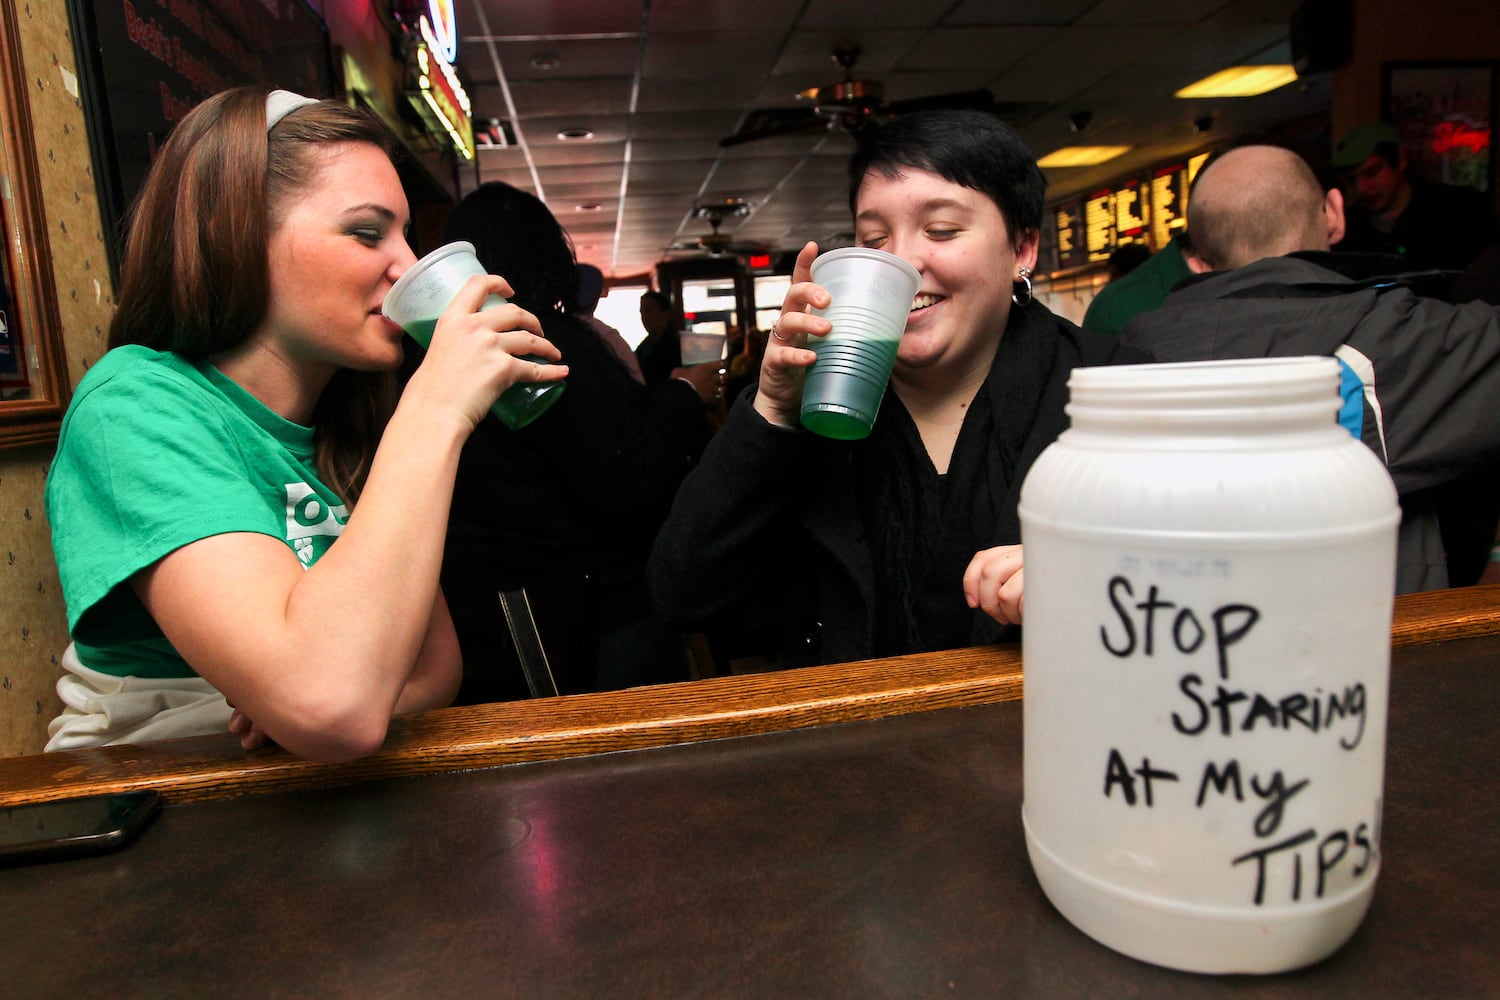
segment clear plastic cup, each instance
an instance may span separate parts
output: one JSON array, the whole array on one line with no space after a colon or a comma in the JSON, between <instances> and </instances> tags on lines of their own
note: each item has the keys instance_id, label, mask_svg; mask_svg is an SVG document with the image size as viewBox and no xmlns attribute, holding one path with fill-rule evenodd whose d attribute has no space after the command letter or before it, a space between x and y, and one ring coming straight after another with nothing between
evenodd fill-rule
<instances>
[{"instance_id":1,"label":"clear plastic cup","mask_svg":"<svg viewBox=\"0 0 1500 1000\"><path fill-rule=\"evenodd\" d=\"M704 333L680 332L678 335L683 367L723 360L725 355L727 340L726 335L721 333Z\"/></svg>"},{"instance_id":2,"label":"clear plastic cup","mask_svg":"<svg viewBox=\"0 0 1500 1000\"><path fill-rule=\"evenodd\" d=\"M825 288L831 298L829 308L817 312L834 324L828 336L809 338L808 345L818 356L804 380L800 419L806 428L823 436L843 440L861 440L870 434L889 379L910 308L920 283L920 275L912 265L892 253L871 248L851 247L833 250L816 258L811 267L812 280Z\"/></svg>"},{"instance_id":3,"label":"clear plastic cup","mask_svg":"<svg viewBox=\"0 0 1500 1000\"><path fill-rule=\"evenodd\" d=\"M405 271L394 284L382 304L382 314L403 328L410 337L425 349L429 344L438 319L462 286L470 277L487 274L470 242L459 241L447 244L430 252ZM517 383L500 395L490 409L511 430L525 427L544 413L563 394L565 382L544 383ZM506 303L506 299L496 294L487 297L481 308ZM541 356L525 355L525 359L541 364L553 364Z\"/></svg>"}]
</instances>

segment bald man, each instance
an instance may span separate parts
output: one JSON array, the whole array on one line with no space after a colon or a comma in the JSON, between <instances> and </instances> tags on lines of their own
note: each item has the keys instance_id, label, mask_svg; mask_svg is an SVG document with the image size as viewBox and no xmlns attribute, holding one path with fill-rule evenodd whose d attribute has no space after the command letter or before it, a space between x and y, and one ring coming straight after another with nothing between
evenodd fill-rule
<instances>
[{"instance_id":1,"label":"bald man","mask_svg":"<svg viewBox=\"0 0 1500 1000\"><path fill-rule=\"evenodd\" d=\"M1188 230L1193 238L1193 253L1188 260L1189 269L1196 273L1241 267L1268 257L1277 257L1300 251L1325 251L1343 238L1345 223L1343 197L1338 189L1325 190L1302 157L1289 150L1270 146L1248 146L1228 151L1208 165L1198 177L1188 207Z\"/></svg>"},{"instance_id":2,"label":"bald man","mask_svg":"<svg viewBox=\"0 0 1500 1000\"><path fill-rule=\"evenodd\" d=\"M1194 275L1178 286L1159 309L1133 317L1122 333L1123 344L1148 350L1161 362L1324 354L1342 362L1340 423L1386 461L1401 497L1404 512L1398 556L1397 593L1449 586L1448 560L1437 518L1438 492L1461 476L1500 460L1500 317L1493 305L1475 301L1458 307L1432 295L1447 285L1451 272L1402 273L1401 258L1329 252L1344 232L1343 199L1337 190L1325 191L1307 164L1291 151L1269 146L1245 146L1225 153L1202 168L1187 209ZM1486 528L1492 541L1495 517Z\"/></svg>"}]
</instances>

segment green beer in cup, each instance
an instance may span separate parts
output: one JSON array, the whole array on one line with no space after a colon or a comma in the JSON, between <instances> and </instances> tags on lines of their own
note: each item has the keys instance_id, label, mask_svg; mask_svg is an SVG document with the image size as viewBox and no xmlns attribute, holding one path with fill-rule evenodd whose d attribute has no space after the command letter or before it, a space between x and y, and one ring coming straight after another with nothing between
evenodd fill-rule
<instances>
[{"instance_id":1,"label":"green beer in cup","mask_svg":"<svg viewBox=\"0 0 1500 1000\"><path fill-rule=\"evenodd\" d=\"M403 328L410 337L426 350L438 320L461 287L470 277L486 274L471 243L460 241L441 246L424 256L398 278L382 304L383 315ZM526 426L543 414L565 391L565 382L517 383L500 395L490 409L507 427L515 430ZM486 298L481 309L507 302L502 296L492 295ZM542 364L553 364L543 357L527 355L523 359Z\"/></svg>"},{"instance_id":2,"label":"green beer in cup","mask_svg":"<svg viewBox=\"0 0 1500 1000\"><path fill-rule=\"evenodd\" d=\"M816 258L811 267L811 279L829 292L830 304L825 310L813 310L834 324L826 337L810 337L807 346L818 355L805 377L800 414L804 427L823 436L841 440L858 440L869 436L889 379L911 305L920 284L920 275L910 263L891 253L873 248L851 247L832 250Z\"/></svg>"}]
</instances>

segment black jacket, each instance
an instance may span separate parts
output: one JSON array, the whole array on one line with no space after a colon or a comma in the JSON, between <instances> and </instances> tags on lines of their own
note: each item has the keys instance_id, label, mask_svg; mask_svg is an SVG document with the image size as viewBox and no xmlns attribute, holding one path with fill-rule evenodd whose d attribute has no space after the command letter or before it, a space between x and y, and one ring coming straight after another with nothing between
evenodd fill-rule
<instances>
[{"instance_id":1,"label":"black jacket","mask_svg":"<svg viewBox=\"0 0 1500 1000\"><path fill-rule=\"evenodd\" d=\"M459 703L527 697L498 604L498 591L525 587L562 693L592 690L599 635L651 614L645 586L645 564L654 538L680 482L696 462L712 431L693 387L673 379L650 390L636 382L590 326L568 315L541 314L547 338L556 344L569 368L565 394L549 411L521 430L511 430L488 416L463 448L455 485L441 580L464 654L464 684Z\"/></svg>"},{"instance_id":2,"label":"black jacket","mask_svg":"<svg viewBox=\"0 0 1500 1000\"><path fill-rule=\"evenodd\" d=\"M1469 187L1451 186L1414 178L1410 203L1388 232L1378 229L1368 212L1355 204L1346 214L1347 228L1344 238L1335 249L1340 253L1373 253L1397 255L1404 261L1397 271L1413 271L1432 268L1465 269L1483 250L1500 241L1500 223L1496 217L1491 196Z\"/></svg>"},{"instance_id":3,"label":"black jacket","mask_svg":"<svg viewBox=\"0 0 1500 1000\"><path fill-rule=\"evenodd\" d=\"M908 457L880 453L896 446L890 436L845 443L770 424L754 410L747 392L683 485L649 562L652 594L663 617L685 629L708 631L751 621L763 634L774 635L777 651L787 665L852 661L889 652L876 649L875 559L871 539L881 533L856 494L856 464L866 469L900 466ZM1001 384L992 439L979 445L1003 454L1006 484L988 492L997 499L992 537L969 539L967 553L1020 540L1016 506L1024 476L1040 452L1066 428L1067 377L1074 367L1144 358L1110 338L1087 333L1035 303L1013 310L984 391ZM1017 633L974 610L970 644L1014 639ZM1023 364L1025 393L1008 392L1017 374L1007 364ZM952 583L952 601L962 608L961 581ZM883 409L893 402L889 389Z\"/></svg>"}]
</instances>

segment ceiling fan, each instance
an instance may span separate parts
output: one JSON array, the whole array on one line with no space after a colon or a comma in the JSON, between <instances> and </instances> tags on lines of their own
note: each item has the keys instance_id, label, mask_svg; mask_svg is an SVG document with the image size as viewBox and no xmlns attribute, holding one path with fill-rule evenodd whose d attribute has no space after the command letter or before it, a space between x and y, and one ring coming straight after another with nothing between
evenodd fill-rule
<instances>
[{"instance_id":1,"label":"ceiling fan","mask_svg":"<svg viewBox=\"0 0 1500 1000\"><path fill-rule=\"evenodd\" d=\"M719 201L695 205L691 215L708 220L710 232L678 242L668 252L676 254L684 253L703 254L715 258L732 255L736 256L767 251L765 245L756 242L736 240L731 234L719 232L724 219L742 217L749 214L750 206L741 199L730 198Z\"/></svg>"},{"instance_id":2,"label":"ceiling fan","mask_svg":"<svg viewBox=\"0 0 1500 1000\"><path fill-rule=\"evenodd\" d=\"M802 90L794 96L805 105L799 107L758 109L750 111L736 133L719 140L720 147L729 147L756 140L778 136L824 132L840 128L856 133L861 128L908 112L932 109L979 109L1014 115L1039 112L1046 104L999 104L988 89L956 92L888 102L884 98L884 86L880 81L854 79L853 68L862 50L856 46L834 49L832 58L845 72L841 81Z\"/></svg>"}]
</instances>

